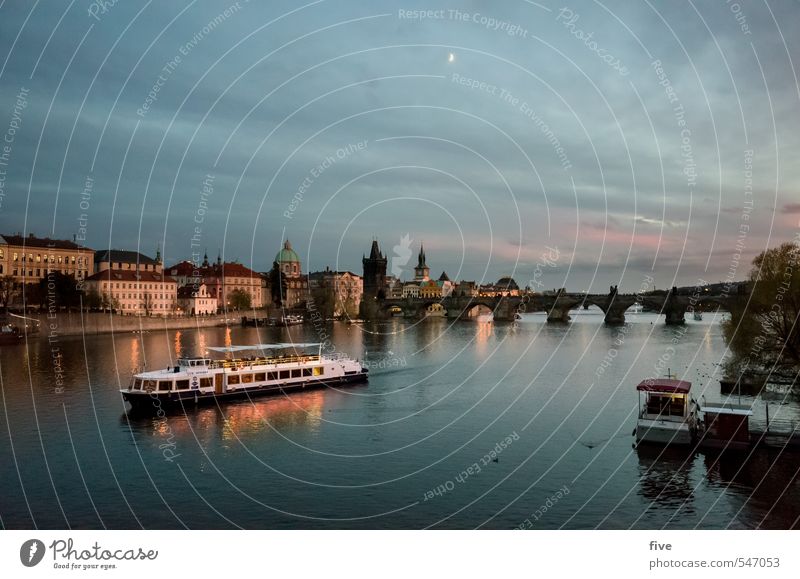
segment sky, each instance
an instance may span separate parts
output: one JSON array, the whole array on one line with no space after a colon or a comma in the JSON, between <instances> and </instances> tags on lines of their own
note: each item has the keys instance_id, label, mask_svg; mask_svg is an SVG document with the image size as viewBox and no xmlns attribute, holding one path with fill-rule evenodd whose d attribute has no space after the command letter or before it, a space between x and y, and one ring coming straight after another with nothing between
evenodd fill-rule
<instances>
[{"instance_id":1,"label":"sky","mask_svg":"<svg viewBox=\"0 0 800 579\"><path fill-rule=\"evenodd\" d=\"M219 254L260 271L269 269L283 239L289 238L308 272L328 267L361 273L361 258L377 238L393 272L409 280L422 242L432 274L488 283L508 274L534 289L607 292L610 284L626 291L746 278L755 254L795 237L800 229L800 82L800 3L793 1L636 2L462 1L457 3L320 1L312 2L159 2L142 0L29 2L6 0L0 7L0 231L78 240L89 247L132 249L153 256L159 247L167 264Z\"/></svg>"}]
</instances>

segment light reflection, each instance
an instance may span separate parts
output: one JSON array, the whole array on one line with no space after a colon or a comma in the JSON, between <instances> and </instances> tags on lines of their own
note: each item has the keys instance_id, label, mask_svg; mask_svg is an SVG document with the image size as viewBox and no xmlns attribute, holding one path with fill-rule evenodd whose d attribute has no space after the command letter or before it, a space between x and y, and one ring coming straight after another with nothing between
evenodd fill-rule
<instances>
[{"instance_id":1,"label":"light reflection","mask_svg":"<svg viewBox=\"0 0 800 579\"><path fill-rule=\"evenodd\" d=\"M131 339L131 348L130 359L132 368L139 368L141 364L140 359L140 347L138 338Z\"/></svg>"},{"instance_id":2,"label":"light reflection","mask_svg":"<svg viewBox=\"0 0 800 579\"><path fill-rule=\"evenodd\" d=\"M182 346L181 342L182 334L180 330L175 332L174 342L174 346L175 358L180 358L182 351Z\"/></svg>"},{"instance_id":3,"label":"light reflection","mask_svg":"<svg viewBox=\"0 0 800 579\"><path fill-rule=\"evenodd\" d=\"M309 432L316 432L320 429L326 392L322 389L312 391L258 398L224 404L220 406L212 405L197 408L186 406L186 412L162 417L148 417L138 421L132 417L130 423L133 429L149 436L161 449L163 444L192 447L198 443L207 449L214 440L219 439L228 443L240 441L244 443L272 432L300 427Z\"/></svg>"}]
</instances>

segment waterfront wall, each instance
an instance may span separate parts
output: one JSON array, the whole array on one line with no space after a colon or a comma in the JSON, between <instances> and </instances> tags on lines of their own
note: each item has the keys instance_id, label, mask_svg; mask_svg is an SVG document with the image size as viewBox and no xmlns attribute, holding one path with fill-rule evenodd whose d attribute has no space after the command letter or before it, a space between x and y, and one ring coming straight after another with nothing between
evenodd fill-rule
<instances>
[{"instance_id":1,"label":"waterfront wall","mask_svg":"<svg viewBox=\"0 0 800 579\"><path fill-rule=\"evenodd\" d=\"M240 315L229 314L228 316L220 315L200 317L189 317L169 318L129 316L95 312L88 313L72 312L58 312L54 319L46 313L27 315L40 321L39 337L46 338L51 330L51 323L56 325L55 332L59 335L103 334L115 332L128 333L141 330L156 331L229 325L238 326L241 319Z\"/></svg>"}]
</instances>

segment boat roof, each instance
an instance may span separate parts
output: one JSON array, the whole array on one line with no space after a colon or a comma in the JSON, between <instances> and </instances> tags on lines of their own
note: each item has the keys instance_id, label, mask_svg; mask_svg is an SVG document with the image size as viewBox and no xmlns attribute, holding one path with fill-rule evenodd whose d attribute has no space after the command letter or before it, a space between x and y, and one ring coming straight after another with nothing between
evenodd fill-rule
<instances>
[{"instance_id":1,"label":"boat roof","mask_svg":"<svg viewBox=\"0 0 800 579\"><path fill-rule=\"evenodd\" d=\"M681 394L685 394L689 392L691 388L691 382L682 380L667 378L649 378L639 383L636 388L638 391L670 393Z\"/></svg>"},{"instance_id":2,"label":"boat roof","mask_svg":"<svg viewBox=\"0 0 800 579\"><path fill-rule=\"evenodd\" d=\"M292 348L297 349L316 347L320 346L322 343L312 343L291 342L287 343L257 344L245 345L215 346L207 347L207 350L224 353L254 350L265 350L288 349Z\"/></svg>"},{"instance_id":3,"label":"boat roof","mask_svg":"<svg viewBox=\"0 0 800 579\"><path fill-rule=\"evenodd\" d=\"M721 414L747 416L752 416L753 414L752 408L748 406L729 403L717 402L707 402L701 405L701 411L716 414Z\"/></svg>"}]
</instances>

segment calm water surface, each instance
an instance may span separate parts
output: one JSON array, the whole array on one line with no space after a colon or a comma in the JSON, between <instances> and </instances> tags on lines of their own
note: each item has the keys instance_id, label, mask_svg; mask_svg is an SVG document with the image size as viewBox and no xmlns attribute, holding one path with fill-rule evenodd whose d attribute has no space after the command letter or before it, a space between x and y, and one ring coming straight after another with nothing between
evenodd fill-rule
<instances>
[{"instance_id":1,"label":"calm water surface","mask_svg":"<svg viewBox=\"0 0 800 579\"><path fill-rule=\"evenodd\" d=\"M695 398L720 399L717 367L725 350L717 318L688 323L683 329L668 328L656 315L631 316L625 328L604 327L601 316L591 311L578 314L569 326L548 325L541 315L529 315L518 324L475 324L434 318L415 324L399 320L380 325L333 324L328 329L338 349L366 361L373 367L369 385L259 399L187 411L164 419L129 416L118 392L137 366L167 367L181 355L197 355L208 346L285 340L317 341L313 326L266 330L227 328L59 338L64 377L64 391L57 390L51 345L45 340L0 349L2 398L0 415L1 521L4 528L351 528L510 528L524 525L534 528L789 528L798 525L800 510L799 455L775 450L741 458L631 448L637 401L634 384L646 377L672 372L694 383ZM769 411L794 421L800 413L797 402L772 399Z\"/></svg>"}]
</instances>

